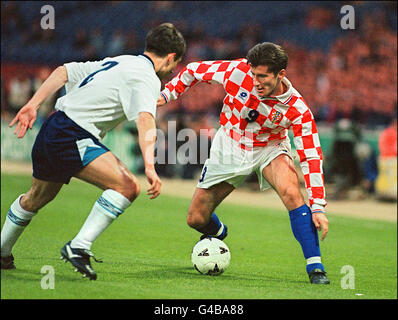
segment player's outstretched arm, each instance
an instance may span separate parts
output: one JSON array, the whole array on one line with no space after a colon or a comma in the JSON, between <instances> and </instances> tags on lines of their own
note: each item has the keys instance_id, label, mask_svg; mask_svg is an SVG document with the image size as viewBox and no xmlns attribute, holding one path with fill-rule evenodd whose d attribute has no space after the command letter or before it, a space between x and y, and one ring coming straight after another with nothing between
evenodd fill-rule
<instances>
[{"instance_id":1,"label":"player's outstretched arm","mask_svg":"<svg viewBox=\"0 0 398 320\"><path fill-rule=\"evenodd\" d=\"M25 106L23 106L11 122L9 126L11 127L17 124L14 134L17 134L17 138L23 138L26 133L28 128L31 129L37 117L37 111L45 99L53 94L64 85L68 80L67 72L65 66L60 66L52 72L50 76L45 80L38 90L28 102Z\"/></svg>"},{"instance_id":2,"label":"player's outstretched arm","mask_svg":"<svg viewBox=\"0 0 398 320\"><path fill-rule=\"evenodd\" d=\"M205 61L191 62L185 67L171 80L167 83L161 93L161 97L159 98L157 106L160 107L164 99L164 104L177 99L185 92L200 82L205 82L209 84L223 84L226 72L231 72L231 70L239 64L241 59L229 61L230 60Z\"/></svg>"},{"instance_id":3,"label":"player's outstretched arm","mask_svg":"<svg viewBox=\"0 0 398 320\"><path fill-rule=\"evenodd\" d=\"M140 112L137 121L138 136L139 144L142 154L144 161L145 169L145 173L150 184L150 186L147 191L147 195L152 199L156 198L160 193L162 183L156 172L154 165L154 153L156 138L156 125L154 117L150 113L146 112Z\"/></svg>"},{"instance_id":4,"label":"player's outstretched arm","mask_svg":"<svg viewBox=\"0 0 398 320\"><path fill-rule=\"evenodd\" d=\"M298 101L298 105L304 113L297 113L297 118L291 122L294 135L293 141L299 156L301 169L303 173L306 187L307 190L312 212L312 219L314 224L318 231L322 231L321 240L324 240L328 232L329 227L329 223L325 214L326 198L324 180L323 176L322 161L323 157L319 137L314 118L312 113L304 101L302 102Z\"/></svg>"}]
</instances>

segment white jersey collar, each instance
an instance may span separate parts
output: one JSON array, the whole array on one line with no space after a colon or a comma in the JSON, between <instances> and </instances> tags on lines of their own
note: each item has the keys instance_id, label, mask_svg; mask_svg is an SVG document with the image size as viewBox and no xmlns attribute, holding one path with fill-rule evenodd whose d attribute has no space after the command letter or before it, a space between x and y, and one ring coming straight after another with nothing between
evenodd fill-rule
<instances>
[{"instance_id":1,"label":"white jersey collar","mask_svg":"<svg viewBox=\"0 0 398 320\"><path fill-rule=\"evenodd\" d=\"M137 56L139 57L143 57L147 59L145 60L148 60L152 65L155 70L155 68L154 63L151 58L147 55L143 53Z\"/></svg>"}]
</instances>

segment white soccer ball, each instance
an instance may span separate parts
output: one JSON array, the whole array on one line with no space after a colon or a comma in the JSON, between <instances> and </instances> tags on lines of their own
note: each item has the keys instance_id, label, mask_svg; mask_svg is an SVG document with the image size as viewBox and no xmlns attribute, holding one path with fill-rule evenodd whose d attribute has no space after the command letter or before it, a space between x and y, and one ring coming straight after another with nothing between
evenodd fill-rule
<instances>
[{"instance_id":1,"label":"white soccer ball","mask_svg":"<svg viewBox=\"0 0 398 320\"><path fill-rule=\"evenodd\" d=\"M196 243L192 251L191 256L191 260L193 265L196 270L202 274L209 275L220 275L226 270L230 263L231 256L230 251L227 245L222 241L216 238L209 237L203 239Z\"/></svg>"}]
</instances>

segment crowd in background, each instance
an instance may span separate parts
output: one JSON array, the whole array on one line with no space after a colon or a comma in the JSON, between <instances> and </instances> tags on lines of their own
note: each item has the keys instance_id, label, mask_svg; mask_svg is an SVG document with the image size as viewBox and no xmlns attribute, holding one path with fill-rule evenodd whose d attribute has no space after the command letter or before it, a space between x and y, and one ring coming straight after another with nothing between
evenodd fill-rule
<instances>
[{"instance_id":1,"label":"crowd in background","mask_svg":"<svg viewBox=\"0 0 398 320\"><path fill-rule=\"evenodd\" d=\"M328 125L332 127L342 119L347 119L360 128L382 130L391 124L391 119L396 115L397 101L397 49L396 16L391 25L391 10L396 10L396 2L383 4L376 11L370 10L357 18L355 30L349 30L332 39L327 48L312 48L286 37L273 40L287 50L289 58L287 76L302 95L313 112L318 125ZM192 25L182 17L172 22L182 31L187 42L187 51L183 61L175 71L175 75L189 62L203 60L234 59L245 57L248 50L257 43L267 40L270 30L264 30L260 20L253 20L250 24L239 26L235 32L221 36L208 32L205 19ZM199 129L216 127L224 95L222 85L197 84L188 94L158 110L158 125L165 128L167 120L178 120L178 126ZM143 51L144 40L139 30L120 28L105 31L94 24L91 28L80 27L71 37L69 43L78 61L98 60L108 56L114 56L122 54L138 54ZM1 92L1 119L8 121L22 107L58 64L47 64L44 57L42 63L35 61L34 66L29 68L19 62L2 61ZM17 31L20 36L18 41L20 50L32 43L48 49L57 42L57 30L41 30L39 19L34 19L33 25L28 25L21 9L16 2L2 2L2 37L8 37ZM302 18L305 26L310 32L321 33L336 23L336 13L329 7L317 3L306 8ZM174 1L155 1L149 3L148 7L153 16L170 14L179 4ZM42 121L52 112L55 100L62 92L48 99L40 109L38 123ZM161 17L147 21L143 28L147 29L164 21ZM118 7L122 1L101 1L96 5ZM75 10L82 10L88 5L75 3ZM363 2L353 2L353 6L361 6ZM205 4L195 4L198 8L203 9ZM62 13L73 15L73 10ZM187 178L194 174L188 173ZM12 45L9 50L14 50Z\"/></svg>"},{"instance_id":2,"label":"crowd in background","mask_svg":"<svg viewBox=\"0 0 398 320\"><path fill-rule=\"evenodd\" d=\"M319 49L309 49L286 39L280 39L279 43L286 49L289 57L287 76L307 101L318 122L332 123L341 118L351 118L370 129L388 125L397 104L397 61L396 56L397 46L396 31L387 23L386 10L366 13L358 23L356 30L348 31L331 43L327 51ZM239 28L236 33L227 37L216 36L208 33L204 27L205 21L189 29L181 19L175 23L183 32L188 45L186 55L176 72L189 62L201 60L235 59L245 57L248 50L257 43L263 41L267 33L258 21ZM95 25L90 29L78 28L71 42L73 50L80 53L81 61L101 59L105 57L123 54L139 54L145 45L136 30L118 28L110 32L110 37L106 38L102 30ZM55 42L56 30L41 30L39 20L35 20L32 27L27 26L22 13L15 2L8 2L2 9L2 37L8 34L10 29L15 28L21 32L21 49L29 43L38 43L44 46L50 46ZM25 101L45 72L40 68L32 75L20 73L2 75L2 118L12 113ZM190 95L170 104L167 111L218 115L224 93L220 86L211 86L204 84L191 90ZM306 27L320 32L335 22L332 10L326 7L314 6L307 10L304 19ZM172 10L177 3L170 1L154 2L150 8L154 11L163 11ZM162 21L155 19L148 22L148 28ZM117 6L118 2L112 2L112 6Z\"/></svg>"}]
</instances>

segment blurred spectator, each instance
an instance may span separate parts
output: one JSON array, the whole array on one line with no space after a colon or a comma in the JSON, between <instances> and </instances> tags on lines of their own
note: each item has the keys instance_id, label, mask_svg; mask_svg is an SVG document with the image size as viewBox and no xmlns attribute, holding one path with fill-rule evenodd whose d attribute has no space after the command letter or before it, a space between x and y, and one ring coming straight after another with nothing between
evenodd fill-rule
<instances>
[{"instance_id":1,"label":"blurred spectator","mask_svg":"<svg viewBox=\"0 0 398 320\"><path fill-rule=\"evenodd\" d=\"M205 30L204 25L199 23L189 30L188 29L185 37L188 44L186 54L184 60L189 62L201 60L211 59L212 52L210 51L210 47L208 39L208 35L207 35Z\"/></svg>"},{"instance_id":2,"label":"blurred spectator","mask_svg":"<svg viewBox=\"0 0 398 320\"><path fill-rule=\"evenodd\" d=\"M100 28L95 28L90 31L89 40L90 45L92 46L95 51L95 53L97 56L101 56L104 48L104 40L102 32Z\"/></svg>"},{"instance_id":3,"label":"blurred spectator","mask_svg":"<svg viewBox=\"0 0 398 320\"><path fill-rule=\"evenodd\" d=\"M31 28L27 28L21 32L21 40L23 44L28 46L31 45L35 45L39 44L46 45L53 45L56 40L56 33L54 29L47 29L43 30L41 27L40 23L40 19L35 19L32 24Z\"/></svg>"},{"instance_id":4,"label":"blurred spectator","mask_svg":"<svg viewBox=\"0 0 398 320\"><path fill-rule=\"evenodd\" d=\"M360 132L358 126L349 119L345 118L340 120L335 124L334 131L332 151L328 161L330 162L331 168L331 172L329 173L335 182L335 191L331 198L335 200L339 200L347 198L349 189L357 185L360 181L361 176L360 175L361 171L359 165L358 159L354 151L357 144L360 138Z\"/></svg>"},{"instance_id":5,"label":"blurred spectator","mask_svg":"<svg viewBox=\"0 0 398 320\"><path fill-rule=\"evenodd\" d=\"M139 41L137 33L133 30L129 30L126 34L125 45L124 50L124 54L130 54L134 55L142 52L142 47Z\"/></svg>"},{"instance_id":6,"label":"blurred spectator","mask_svg":"<svg viewBox=\"0 0 398 320\"><path fill-rule=\"evenodd\" d=\"M20 108L24 106L27 103L31 96L32 87L30 78L26 74L22 73L18 73L15 77L11 79L8 100L9 110L12 115L16 115Z\"/></svg>"},{"instance_id":7,"label":"blurred spectator","mask_svg":"<svg viewBox=\"0 0 398 320\"><path fill-rule=\"evenodd\" d=\"M42 35L43 31L40 26L40 20L36 19L33 23L31 27L31 28L24 30L21 35L22 41L24 45L33 45L40 42L42 38Z\"/></svg>"},{"instance_id":8,"label":"blurred spectator","mask_svg":"<svg viewBox=\"0 0 398 320\"><path fill-rule=\"evenodd\" d=\"M202 169L205 160L209 157L210 153L211 140L212 140L214 132L212 130L212 125L208 121L206 114L187 114L185 117L185 127L192 129L193 136L189 137L183 144L190 143L192 148L187 150L186 157L190 159L189 163L182 166L182 171L181 175L183 179L191 179L196 178L196 175L200 173ZM189 151L195 154L188 154Z\"/></svg>"},{"instance_id":9,"label":"blurred spectator","mask_svg":"<svg viewBox=\"0 0 398 320\"><path fill-rule=\"evenodd\" d=\"M16 1L1 1L1 31L2 35L9 35L15 31L22 32L26 29L26 22L19 6Z\"/></svg>"},{"instance_id":10,"label":"blurred spectator","mask_svg":"<svg viewBox=\"0 0 398 320\"><path fill-rule=\"evenodd\" d=\"M264 32L268 32L261 26L261 24L257 22L252 22L248 25L245 24L240 27L236 38L240 44L240 53L242 56L246 56L247 52L255 45L258 43L262 42L262 38L261 36Z\"/></svg>"},{"instance_id":11,"label":"blurred spectator","mask_svg":"<svg viewBox=\"0 0 398 320\"><path fill-rule=\"evenodd\" d=\"M396 116L394 116L390 126L383 130L380 135L379 140L379 144L380 156L387 158L392 157L397 157L397 121Z\"/></svg>"},{"instance_id":12,"label":"blurred spectator","mask_svg":"<svg viewBox=\"0 0 398 320\"><path fill-rule=\"evenodd\" d=\"M83 60L88 61L93 61L98 60L100 59L98 53L95 49L91 44L90 44L86 46L82 54L83 56Z\"/></svg>"},{"instance_id":13,"label":"blurred spectator","mask_svg":"<svg viewBox=\"0 0 398 320\"><path fill-rule=\"evenodd\" d=\"M390 200L397 201L397 119L395 114L390 126L383 130L379 138L379 147L380 153L378 161L379 170L379 174L376 183L376 192L379 199L384 200Z\"/></svg>"},{"instance_id":14,"label":"blurred spectator","mask_svg":"<svg viewBox=\"0 0 398 320\"><path fill-rule=\"evenodd\" d=\"M55 43L56 39L56 34L55 29L45 29L47 30L42 30L42 34L41 41L43 45L51 45Z\"/></svg>"},{"instance_id":15,"label":"blurred spectator","mask_svg":"<svg viewBox=\"0 0 398 320\"><path fill-rule=\"evenodd\" d=\"M84 51L89 44L89 38L86 29L82 28L76 32L75 38L73 44L74 48L79 50Z\"/></svg>"},{"instance_id":16,"label":"blurred spectator","mask_svg":"<svg viewBox=\"0 0 398 320\"><path fill-rule=\"evenodd\" d=\"M309 9L306 15L305 19L305 23L308 28L316 29L321 30L325 29L331 25L335 23L335 15L332 9L331 9L324 7L320 7L316 6Z\"/></svg>"},{"instance_id":17,"label":"blurred spectator","mask_svg":"<svg viewBox=\"0 0 398 320\"><path fill-rule=\"evenodd\" d=\"M99 45L100 38L94 39L91 37L92 33L89 37L89 35L86 29L82 28L81 27L76 34L73 44L74 48L79 52L82 60L92 61L97 60L99 59L99 55L100 53L96 50L95 45Z\"/></svg>"},{"instance_id":18,"label":"blurred spectator","mask_svg":"<svg viewBox=\"0 0 398 320\"><path fill-rule=\"evenodd\" d=\"M114 56L122 54L124 54L124 50L126 42L126 38L122 30L121 29L117 29L112 35L111 39L108 46L106 50L108 56Z\"/></svg>"},{"instance_id":19,"label":"blurred spectator","mask_svg":"<svg viewBox=\"0 0 398 320\"><path fill-rule=\"evenodd\" d=\"M375 152L367 142L361 142L356 145L355 150L355 154L357 157L360 164L361 174L361 183L362 193L361 197L366 198L375 194L375 182L378 175L377 157Z\"/></svg>"},{"instance_id":20,"label":"blurred spectator","mask_svg":"<svg viewBox=\"0 0 398 320\"><path fill-rule=\"evenodd\" d=\"M153 10L156 12L167 12L171 10L172 10L175 5L175 1L150 1L149 5L151 10Z\"/></svg>"}]
</instances>

